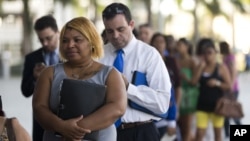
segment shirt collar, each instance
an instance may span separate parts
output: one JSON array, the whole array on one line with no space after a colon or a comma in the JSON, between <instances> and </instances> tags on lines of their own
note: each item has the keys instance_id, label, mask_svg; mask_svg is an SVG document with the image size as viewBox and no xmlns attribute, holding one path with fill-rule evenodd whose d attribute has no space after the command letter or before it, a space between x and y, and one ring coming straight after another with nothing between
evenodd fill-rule
<instances>
[{"instance_id":1,"label":"shirt collar","mask_svg":"<svg viewBox=\"0 0 250 141\"><path fill-rule=\"evenodd\" d=\"M57 55L59 55L59 47L58 47L54 50ZM43 48L43 54L49 54L49 52L46 52Z\"/></svg>"},{"instance_id":2,"label":"shirt collar","mask_svg":"<svg viewBox=\"0 0 250 141\"><path fill-rule=\"evenodd\" d=\"M125 47L122 48L124 52L124 55L129 54L133 49L137 41L137 40L133 34L132 37L132 38ZM111 50L111 51L115 53L115 52L117 49L110 43L112 47Z\"/></svg>"}]
</instances>

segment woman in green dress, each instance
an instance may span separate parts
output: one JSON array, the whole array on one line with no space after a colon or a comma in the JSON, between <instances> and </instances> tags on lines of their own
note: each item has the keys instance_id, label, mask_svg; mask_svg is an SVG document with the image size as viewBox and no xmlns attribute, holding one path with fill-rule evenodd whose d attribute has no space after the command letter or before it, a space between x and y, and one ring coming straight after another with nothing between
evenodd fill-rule
<instances>
[{"instance_id":1,"label":"woman in green dress","mask_svg":"<svg viewBox=\"0 0 250 141\"><path fill-rule=\"evenodd\" d=\"M194 117L194 113L196 109L197 98L198 94L198 90L197 86L192 84L192 77L195 72L197 64L193 56L192 55L192 47L187 39L183 38L182 38L177 41L177 51L178 55L177 60L179 64L181 70L182 86L182 96L180 106L179 108L180 112L179 119L178 123L180 128L182 139L184 141L191 141L193 138L192 131L191 133L193 119Z\"/></svg>"}]
</instances>

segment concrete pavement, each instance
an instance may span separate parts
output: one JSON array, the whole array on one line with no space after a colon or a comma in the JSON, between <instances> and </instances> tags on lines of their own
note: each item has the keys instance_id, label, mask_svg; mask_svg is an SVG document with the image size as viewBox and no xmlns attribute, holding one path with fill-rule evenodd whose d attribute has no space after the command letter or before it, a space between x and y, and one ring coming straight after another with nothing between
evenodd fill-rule
<instances>
[{"instance_id":1,"label":"concrete pavement","mask_svg":"<svg viewBox=\"0 0 250 141\"><path fill-rule=\"evenodd\" d=\"M31 101L32 103L32 97L26 98L21 94L20 87L21 81L21 77L12 77L8 79L6 79L0 78L0 95L2 96L3 106L7 116L10 117L16 117L18 118L20 122L24 127L30 134L31 136L32 130L32 106ZM240 93L239 97L239 101L242 102L243 108L245 115L245 116L242 120L243 125L244 124L250 124L250 108L249 110L250 104L250 73L241 73L239 76ZM206 141L213 141L212 129L210 128L209 127L207 138L206 136Z\"/></svg>"}]
</instances>

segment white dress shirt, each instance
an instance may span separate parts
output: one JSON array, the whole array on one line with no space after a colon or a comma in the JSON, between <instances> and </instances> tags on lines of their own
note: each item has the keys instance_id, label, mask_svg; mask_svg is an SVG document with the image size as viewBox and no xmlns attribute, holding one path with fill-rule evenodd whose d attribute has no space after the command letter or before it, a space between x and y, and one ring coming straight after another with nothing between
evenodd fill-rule
<instances>
[{"instance_id":1,"label":"white dress shirt","mask_svg":"<svg viewBox=\"0 0 250 141\"><path fill-rule=\"evenodd\" d=\"M123 48L124 54L123 52L124 65L123 74L127 77L128 83L132 81L133 72L136 70L146 74L146 78L149 86L139 85L141 86L136 86L130 83L127 90L127 97L134 102L158 114L163 114L168 110L170 98L171 84L168 72L162 58L156 49L141 41L136 39L134 36L128 44L128 45ZM126 123L131 122L135 122L151 120L151 119L156 120L160 120L160 118L137 110L131 108L131 107L127 106L126 113L122 116L121 120ZM110 42L104 46L104 57L100 59L101 63L112 66L116 55L116 49Z\"/></svg>"}]
</instances>

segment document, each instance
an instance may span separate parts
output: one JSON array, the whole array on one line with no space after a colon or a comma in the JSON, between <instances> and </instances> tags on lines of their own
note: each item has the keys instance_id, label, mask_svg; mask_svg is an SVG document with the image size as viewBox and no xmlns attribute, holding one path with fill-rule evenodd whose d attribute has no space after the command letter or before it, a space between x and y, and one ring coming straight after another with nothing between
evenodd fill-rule
<instances>
[{"instance_id":1,"label":"document","mask_svg":"<svg viewBox=\"0 0 250 141\"><path fill-rule=\"evenodd\" d=\"M107 86L94 83L87 82L82 80L68 79L64 79L62 82L61 86L60 95L60 102L58 110L58 116L63 119L66 120L72 118L79 117L80 115L87 116L100 108L104 103L105 101L106 87ZM85 135L84 139L91 140L97 140L98 135L98 131L94 131L89 134Z\"/></svg>"}]
</instances>

